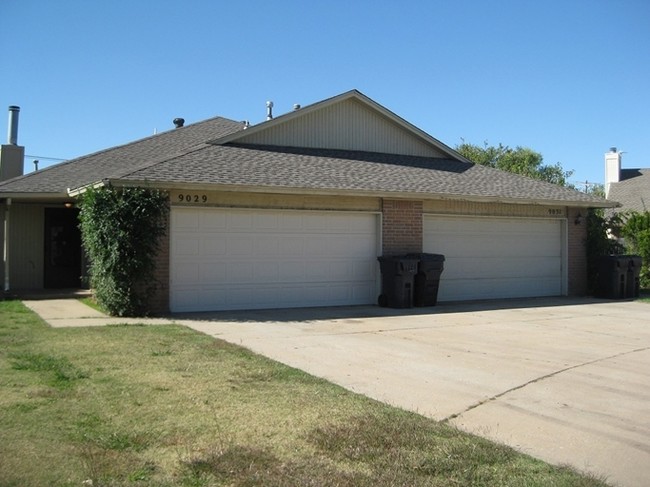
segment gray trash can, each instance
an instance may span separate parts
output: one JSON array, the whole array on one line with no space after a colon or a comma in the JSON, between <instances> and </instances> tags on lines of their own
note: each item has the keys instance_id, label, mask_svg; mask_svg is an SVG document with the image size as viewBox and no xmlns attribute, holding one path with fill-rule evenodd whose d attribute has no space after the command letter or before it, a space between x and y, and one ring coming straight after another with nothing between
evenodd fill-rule
<instances>
[{"instance_id":1,"label":"gray trash can","mask_svg":"<svg viewBox=\"0 0 650 487\"><path fill-rule=\"evenodd\" d=\"M413 306L414 277L417 272L418 259L410 258L403 256L378 256L382 278L382 290L378 300L378 304L383 307L400 308L409 308Z\"/></svg>"}]
</instances>

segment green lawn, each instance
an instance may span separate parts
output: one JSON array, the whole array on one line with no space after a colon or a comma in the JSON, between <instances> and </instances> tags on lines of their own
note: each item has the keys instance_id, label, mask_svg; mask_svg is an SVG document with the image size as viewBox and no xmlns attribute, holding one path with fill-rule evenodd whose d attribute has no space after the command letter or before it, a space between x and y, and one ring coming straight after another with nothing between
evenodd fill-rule
<instances>
[{"instance_id":1,"label":"green lawn","mask_svg":"<svg viewBox=\"0 0 650 487\"><path fill-rule=\"evenodd\" d=\"M142 486L536 486L605 486L601 480L582 476L567 468L557 468L423 417L392 408L234 346L179 326L117 326L97 328L51 329L18 301L0 301L0 487L63 486Z\"/></svg>"}]
</instances>

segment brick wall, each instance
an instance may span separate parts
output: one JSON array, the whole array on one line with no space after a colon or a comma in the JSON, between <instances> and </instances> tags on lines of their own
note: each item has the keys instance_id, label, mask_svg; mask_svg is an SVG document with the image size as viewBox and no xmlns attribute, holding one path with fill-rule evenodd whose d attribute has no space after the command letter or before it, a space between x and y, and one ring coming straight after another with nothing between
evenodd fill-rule
<instances>
[{"instance_id":1,"label":"brick wall","mask_svg":"<svg viewBox=\"0 0 650 487\"><path fill-rule=\"evenodd\" d=\"M584 296L587 292L587 260L585 243L587 232L586 216L587 212L585 209L567 208L567 234L568 246L567 250L568 264L568 294L571 296ZM581 215L581 222L576 225L576 218Z\"/></svg>"},{"instance_id":2,"label":"brick wall","mask_svg":"<svg viewBox=\"0 0 650 487\"><path fill-rule=\"evenodd\" d=\"M413 252L422 252L422 215L423 205L422 201L400 200L389 200L383 199L382 204L382 255L395 255Z\"/></svg>"},{"instance_id":3,"label":"brick wall","mask_svg":"<svg viewBox=\"0 0 650 487\"><path fill-rule=\"evenodd\" d=\"M164 314L169 313L169 294L170 272L170 219L168 214L166 225L166 230L165 235L161 237L159 251L155 258L155 263L154 278L156 282L156 290L150 301L150 312L154 314Z\"/></svg>"}]
</instances>

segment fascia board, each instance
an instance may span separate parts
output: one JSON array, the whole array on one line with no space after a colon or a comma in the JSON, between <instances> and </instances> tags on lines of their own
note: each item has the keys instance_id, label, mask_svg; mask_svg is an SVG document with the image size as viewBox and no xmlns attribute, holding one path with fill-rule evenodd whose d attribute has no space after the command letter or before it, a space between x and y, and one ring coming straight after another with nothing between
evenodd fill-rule
<instances>
[{"instance_id":1,"label":"fascia board","mask_svg":"<svg viewBox=\"0 0 650 487\"><path fill-rule=\"evenodd\" d=\"M248 185L226 185L164 182L156 182L149 180L110 180L105 183L115 187L148 187L167 191L176 190L211 191L260 193L275 194L332 196L350 196L403 199L462 201L481 203L496 203L526 205L550 206L554 207L561 206L584 208L612 208L620 206L618 203L604 200L600 202L570 201L564 200L546 200L477 196L429 193L350 190L335 190L286 187L271 187Z\"/></svg>"},{"instance_id":2,"label":"fascia board","mask_svg":"<svg viewBox=\"0 0 650 487\"><path fill-rule=\"evenodd\" d=\"M90 188L96 189L107 185L108 180L104 179L104 180L94 182L80 187L74 188L67 188L67 194L72 197L76 197L86 192Z\"/></svg>"},{"instance_id":3,"label":"fascia board","mask_svg":"<svg viewBox=\"0 0 650 487\"><path fill-rule=\"evenodd\" d=\"M0 194L0 199L10 199L19 201L20 200L28 200L32 201L36 200L69 199L69 195L64 192L36 193L23 192L4 192Z\"/></svg>"}]
</instances>

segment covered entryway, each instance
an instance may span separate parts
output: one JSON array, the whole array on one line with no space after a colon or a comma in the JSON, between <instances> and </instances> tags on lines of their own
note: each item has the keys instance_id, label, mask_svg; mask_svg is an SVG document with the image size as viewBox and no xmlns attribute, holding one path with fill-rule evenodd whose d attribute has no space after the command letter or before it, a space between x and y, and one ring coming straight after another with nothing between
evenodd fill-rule
<instances>
[{"instance_id":1,"label":"covered entryway","mask_svg":"<svg viewBox=\"0 0 650 487\"><path fill-rule=\"evenodd\" d=\"M72 208L44 208L44 215L44 288L81 288L82 264L81 233L79 227L79 210Z\"/></svg>"},{"instance_id":2,"label":"covered entryway","mask_svg":"<svg viewBox=\"0 0 650 487\"><path fill-rule=\"evenodd\" d=\"M528 297L557 296L566 294L565 240L563 236L564 221L557 219L537 219L424 215L423 223L423 246L425 252L444 254L446 259L440 285L439 300L444 301Z\"/></svg>"},{"instance_id":3,"label":"covered entryway","mask_svg":"<svg viewBox=\"0 0 650 487\"><path fill-rule=\"evenodd\" d=\"M170 274L170 307L173 312L371 304L376 301L378 280L378 215L372 213L276 210L257 210L173 207L171 211Z\"/></svg>"}]
</instances>

